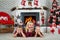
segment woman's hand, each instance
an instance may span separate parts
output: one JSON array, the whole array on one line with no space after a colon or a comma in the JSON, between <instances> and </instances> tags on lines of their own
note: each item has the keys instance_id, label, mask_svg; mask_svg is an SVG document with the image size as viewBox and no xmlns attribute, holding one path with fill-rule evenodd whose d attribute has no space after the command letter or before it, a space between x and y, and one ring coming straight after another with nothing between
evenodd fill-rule
<instances>
[{"instance_id":1,"label":"woman's hand","mask_svg":"<svg viewBox=\"0 0 60 40\"><path fill-rule=\"evenodd\" d=\"M26 37L25 34L24 34L22 29L20 29L20 31L23 37Z\"/></svg>"},{"instance_id":2,"label":"woman's hand","mask_svg":"<svg viewBox=\"0 0 60 40\"><path fill-rule=\"evenodd\" d=\"M35 31L36 33L40 32L40 29L35 29Z\"/></svg>"},{"instance_id":3,"label":"woman's hand","mask_svg":"<svg viewBox=\"0 0 60 40\"><path fill-rule=\"evenodd\" d=\"M25 37L26 37L24 33L23 34L23 30L24 29L20 28L20 32L24 38Z\"/></svg>"},{"instance_id":4,"label":"woman's hand","mask_svg":"<svg viewBox=\"0 0 60 40\"><path fill-rule=\"evenodd\" d=\"M26 37L24 33L23 34L23 29L22 28L18 28L17 31L17 33L21 33L23 37Z\"/></svg>"},{"instance_id":5,"label":"woman's hand","mask_svg":"<svg viewBox=\"0 0 60 40\"><path fill-rule=\"evenodd\" d=\"M22 28L17 28L17 33L22 33L23 32Z\"/></svg>"},{"instance_id":6,"label":"woman's hand","mask_svg":"<svg viewBox=\"0 0 60 40\"><path fill-rule=\"evenodd\" d=\"M40 30L41 29L37 28L35 30L36 33L35 36L40 35L38 36L42 37L42 33L41 35Z\"/></svg>"},{"instance_id":7,"label":"woman's hand","mask_svg":"<svg viewBox=\"0 0 60 40\"><path fill-rule=\"evenodd\" d=\"M17 31L14 35L14 37L17 37L17 33L18 35Z\"/></svg>"}]
</instances>

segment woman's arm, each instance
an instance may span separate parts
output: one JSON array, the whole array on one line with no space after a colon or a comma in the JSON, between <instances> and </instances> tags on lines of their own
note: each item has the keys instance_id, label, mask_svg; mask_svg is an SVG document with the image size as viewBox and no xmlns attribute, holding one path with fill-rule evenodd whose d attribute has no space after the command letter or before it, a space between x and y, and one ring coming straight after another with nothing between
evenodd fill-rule
<instances>
[{"instance_id":1,"label":"woman's arm","mask_svg":"<svg viewBox=\"0 0 60 40\"><path fill-rule=\"evenodd\" d=\"M37 30L35 28L35 37L37 37Z\"/></svg>"},{"instance_id":2,"label":"woman's arm","mask_svg":"<svg viewBox=\"0 0 60 40\"><path fill-rule=\"evenodd\" d=\"M14 32L14 37L17 37L17 33L18 35L17 31L15 34Z\"/></svg>"},{"instance_id":3,"label":"woman's arm","mask_svg":"<svg viewBox=\"0 0 60 40\"><path fill-rule=\"evenodd\" d=\"M37 37L37 32L35 32L35 37Z\"/></svg>"},{"instance_id":4,"label":"woman's arm","mask_svg":"<svg viewBox=\"0 0 60 40\"><path fill-rule=\"evenodd\" d=\"M39 35L41 38L43 36L38 28L37 30L36 28L35 33L36 31L35 37Z\"/></svg>"},{"instance_id":5,"label":"woman's arm","mask_svg":"<svg viewBox=\"0 0 60 40\"><path fill-rule=\"evenodd\" d=\"M25 34L24 34L22 29L20 30L23 37L26 37Z\"/></svg>"},{"instance_id":6,"label":"woman's arm","mask_svg":"<svg viewBox=\"0 0 60 40\"><path fill-rule=\"evenodd\" d=\"M24 33L23 32L21 33L23 37L26 37Z\"/></svg>"},{"instance_id":7,"label":"woman's arm","mask_svg":"<svg viewBox=\"0 0 60 40\"><path fill-rule=\"evenodd\" d=\"M19 34L18 27L13 34L14 34L14 37L17 37L18 32Z\"/></svg>"},{"instance_id":8,"label":"woman's arm","mask_svg":"<svg viewBox=\"0 0 60 40\"><path fill-rule=\"evenodd\" d=\"M41 33L41 32L36 33L41 37L43 36Z\"/></svg>"}]
</instances>

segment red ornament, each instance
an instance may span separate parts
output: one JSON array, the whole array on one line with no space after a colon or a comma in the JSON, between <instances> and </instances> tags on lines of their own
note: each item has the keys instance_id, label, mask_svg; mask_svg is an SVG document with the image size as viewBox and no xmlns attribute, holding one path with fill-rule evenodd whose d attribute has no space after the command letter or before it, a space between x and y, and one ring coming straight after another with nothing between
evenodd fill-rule
<instances>
[{"instance_id":1,"label":"red ornament","mask_svg":"<svg viewBox=\"0 0 60 40\"><path fill-rule=\"evenodd\" d=\"M52 27L56 27L57 25L54 23L52 23Z\"/></svg>"},{"instance_id":2,"label":"red ornament","mask_svg":"<svg viewBox=\"0 0 60 40\"><path fill-rule=\"evenodd\" d=\"M50 9L50 12L53 13L55 11L52 9Z\"/></svg>"}]
</instances>

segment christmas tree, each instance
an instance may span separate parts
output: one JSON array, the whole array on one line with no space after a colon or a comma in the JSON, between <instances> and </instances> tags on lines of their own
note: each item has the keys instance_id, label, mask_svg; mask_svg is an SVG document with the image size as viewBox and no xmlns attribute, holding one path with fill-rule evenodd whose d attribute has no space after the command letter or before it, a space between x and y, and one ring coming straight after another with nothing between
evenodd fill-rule
<instances>
[{"instance_id":1,"label":"christmas tree","mask_svg":"<svg viewBox=\"0 0 60 40\"><path fill-rule=\"evenodd\" d=\"M52 34L53 32L54 34L55 30L54 28L58 27L56 26L60 24L60 6L58 4L57 0L53 0L52 4L52 8L50 10L50 15L48 20L51 30L50 30Z\"/></svg>"},{"instance_id":2,"label":"christmas tree","mask_svg":"<svg viewBox=\"0 0 60 40\"><path fill-rule=\"evenodd\" d=\"M50 13L49 22L51 25L53 21L54 22L58 25L59 24L60 16L60 11L59 13L60 9L60 6L59 6L57 1L55 0L53 0L52 4L52 8L50 9Z\"/></svg>"}]
</instances>

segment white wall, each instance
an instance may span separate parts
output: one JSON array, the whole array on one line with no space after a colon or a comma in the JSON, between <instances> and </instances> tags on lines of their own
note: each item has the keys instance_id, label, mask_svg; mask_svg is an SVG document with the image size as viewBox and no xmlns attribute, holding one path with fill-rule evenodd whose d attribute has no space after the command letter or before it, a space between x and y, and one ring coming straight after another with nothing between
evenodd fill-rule
<instances>
[{"instance_id":1,"label":"white wall","mask_svg":"<svg viewBox=\"0 0 60 40\"><path fill-rule=\"evenodd\" d=\"M11 16L11 9L16 6L17 6L18 2L17 0L0 0L0 11L3 11L9 13Z\"/></svg>"},{"instance_id":2,"label":"white wall","mask_svg":"<svg viewBox=\"0 0 60 40\"><path fill-rule=\"evenodd\" d=\"M21 1L22 0L0 0L0 11L3 11L8 13L11 14L11 10L10 12L11 8L12 8L16 6L20 6L21 8L21 3L20 5ZM52 0L39 0L39 5L42 6L46 6L46 4L48 8L51 8L52 4ZM58 0L58 4L60 5L60 0Z\"/></svg>"},{"instance_id":3,"label":"white wall","mask_svg":"<svg viewBox=\"0 0 60 40\"><path fill-rule=\"evenodd\" d=\"M21 3L20 5L21 1L22 0L0 0L0 11L3 11L8 13L11 14L11 11L10 11L13 7L17 6L20 6L21 8ZM42 6L46 6L48 4L45 4L49 1L43 0L39 0L39 5Z\"/></svg>"}]
</instances>

